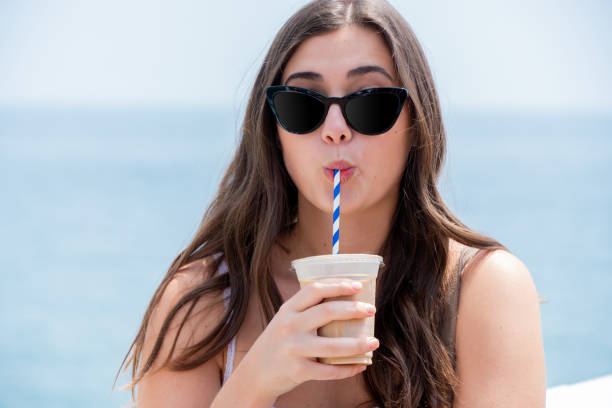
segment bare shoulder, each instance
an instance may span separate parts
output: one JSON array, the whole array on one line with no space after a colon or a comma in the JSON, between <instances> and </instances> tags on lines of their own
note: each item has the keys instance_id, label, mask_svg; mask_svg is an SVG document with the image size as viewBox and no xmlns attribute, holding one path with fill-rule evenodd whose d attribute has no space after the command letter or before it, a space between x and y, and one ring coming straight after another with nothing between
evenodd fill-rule
<instances>
[{"instance_id":1,"label":"bare shoulder","mask_svg":"<svg viewBox=\"0 0 612 408\"><path fill-rule=\"evenodd\" d=\"M513 254L503 250L494 250L479 253L466 267L463 273L456 332L457 371L460 382L455 407L512 407L516 406L545 407L545 369L538 296L531 274L523 262Z\"/></svg>"},{"instance_id":2,"label":"bare shoulder","mask_svg":"<svg viewBox=\"0 0 612 408\"><path fill-rule=\"evenodd\" d=\"M481 250L466 267L463 274L462 281L466 291L471 289L473 285L479 292L504 289L504 293L525 298L532 297L537 303L537 296L534 282L528 269L524 263L517 257L513 254L504 250ZM519 292L515 292L511 289L524 289ZM486 292L481 294L486 297Z\"/></svg>"},{"instance_id":3,"label":"bare shoulder","mask_svg":"<svg viewBox=\"0 0 612 408\"><path fill-rule=\"evenodd\" d=\"M199 366L187 371L174 371L162 366L170 355L174 359L205 338L221 320L225 312L221 293L211 292L201 296L193 305L189 302L181 308L177 308L179 301L188 293L214 275L212 258L192 262L181 267L166 287L150 317L143 344L141 366L145 365L149 357L157 349L157 355L150 370L139 384L138 406L177 406L178 401L182 404L192 402L205 405L205 400L210 403L220 388L220 378L221 368L219 362L223 356L218 356ZM174 310L178 310L168 326L162 344L156 344L160 333L167 318ZM190 308L189 318L185 319Z\"/></svg>"},{"instance_id":4,"label":"bare shoulder","mask_svg":"<svg viewBox=\"0 0 612 408\"><path fill-rule=\"evenodd\" d=\"M160 308L168 311L178 303L181 298L204 283L215 275L214 261L212 256L204 259L191 262L181 267L169 283L164 294L160 302ZM193 319L187 321L186 325L196 335L194 339L198 338L197 334L205 334L209 331L210 323L216 323L221 320L224 310L223 297L220 291L206 293L197 300L190 315ZM182 318L185 315L186 309L180 312ZM177 323L181 323L183 319L174 319Z\"/></svg>"},{"instance_id":5,"label":"bare shoulder","mask_svg":"<svg viewBox=\"0 0 612 408\"><path fill-rule=\"evenodd\" d=\"M155 311L153 320L160 320L166 317L184 296L213 277L216 272L212 257L191 262L181 267L168 284ZM194 305L184 326L192 339L197 340L200 336L208 333L211 324L221 320L224 310L222 292L209 292L199 298ZM190 306L180 308L170 327L174 330L182 323ZM186 336L183 341L188 341Z\"/></svg>"}]
</instances>

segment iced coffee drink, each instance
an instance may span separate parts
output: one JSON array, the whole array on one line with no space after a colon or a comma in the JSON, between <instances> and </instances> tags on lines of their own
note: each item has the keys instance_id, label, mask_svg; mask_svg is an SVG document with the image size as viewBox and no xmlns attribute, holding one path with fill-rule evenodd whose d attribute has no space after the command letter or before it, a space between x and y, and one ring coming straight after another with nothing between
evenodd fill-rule
<instances>
[{"instance_id":1,"label":"iced coffee drink","mask_svg":"<svg viewBox=\"0 0 612 408\"><path fill-rule=\"evenodd\" d=\"M354 295L333 297L324 300L324 302L342 300L359 301L375 305L376 283L379 267L383 265L381 256L366 254L340 254L317 256L299 259L292 262L292 266L297 275L302 288L318 280L323 280L327 282L340 281L348 279L362 282L362 289ZM374 337L374 316L364 318L334 321L318 329L318 335L324 337ZM373 351L356 355L328 358L318 358L320 362L330 364L372 364Z\"/></svg>"}]
</instances>

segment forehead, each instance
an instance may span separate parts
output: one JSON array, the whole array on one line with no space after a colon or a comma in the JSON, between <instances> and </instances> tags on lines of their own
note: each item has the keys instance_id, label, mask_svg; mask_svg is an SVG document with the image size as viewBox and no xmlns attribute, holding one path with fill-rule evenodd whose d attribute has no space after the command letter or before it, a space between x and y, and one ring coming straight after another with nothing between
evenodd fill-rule
<instances>
[{"instance_id":1,"label":"forehead","mask_svg":"<svg viewBox=\"0 0 612 408\"><path fill-rule=\"evenodd\" d=\"M331 32L314 36L301 43L287 63L282 76L282 84L293 73L300 71L309 71L320 73L323 77L323 81L335 83L347 81L346 74L353 69L360 66L375 65L382 67L396 80L397 76L390 52L381 34L377 33L374 29L361 26L346 26ZM367 74L379 78L386 78L383 74L374 72Z\"/></svg>"}]
</instances>

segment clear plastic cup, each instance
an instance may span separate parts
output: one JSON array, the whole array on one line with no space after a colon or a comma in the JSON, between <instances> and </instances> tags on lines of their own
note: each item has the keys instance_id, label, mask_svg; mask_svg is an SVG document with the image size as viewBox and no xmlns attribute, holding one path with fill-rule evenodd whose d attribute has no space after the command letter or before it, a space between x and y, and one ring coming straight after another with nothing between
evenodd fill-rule
<instances>
[{"instance_id":1,"label":"clear plastic cup","mask_svg":"<svg viewBox=\"0 0 612 408\"><path fill-rule=\"evenodd\" d=\"M291 264L297 275L301 288L319 280L330 282L347 279L355 280L362 282L362 288L356 295L327 298L322 302L341 300L360 301L375 305L376 283L379 269L383 265L383 258L377 255L365 254L338 254L315 256L293 260ZM317 329L318 335L324 337L374 337L374 316L364 318L334 321ZM346 356L327 358L317 358L320 362L330 364L361 364L372 365L373 351L366 353Z\"/></svg>"}]
</instances>

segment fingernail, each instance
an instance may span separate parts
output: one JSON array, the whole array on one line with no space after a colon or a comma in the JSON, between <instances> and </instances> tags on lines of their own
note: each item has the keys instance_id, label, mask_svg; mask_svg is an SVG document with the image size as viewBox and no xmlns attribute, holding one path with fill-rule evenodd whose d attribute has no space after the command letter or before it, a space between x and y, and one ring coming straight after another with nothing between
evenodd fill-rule
<instances>
[{"instance_id":1,"label":"fingernail","mask_svg":"<svg viewBox=\"0 0 612 408\"><path fill-rule=\"evenodd\" d=\"M351 287L354 289L361 289L362 287L362 286L361 282L356 281L351 283Z\"/></svg>"},{"instance_id":2,"label":"fingernail","mask_svg":"<svg viewBox=\"0 0 612 408\"><path fill-rule=\"evenodd\" d=\"M368 337L367 339L367 343L369 347L378 346L379 344L379 342L377 338L373 337Z\"/></svg>"}]
</instances>

